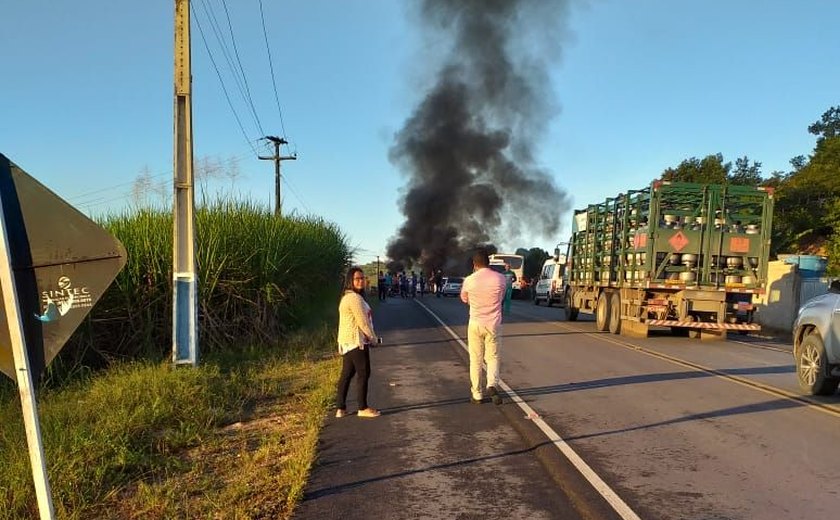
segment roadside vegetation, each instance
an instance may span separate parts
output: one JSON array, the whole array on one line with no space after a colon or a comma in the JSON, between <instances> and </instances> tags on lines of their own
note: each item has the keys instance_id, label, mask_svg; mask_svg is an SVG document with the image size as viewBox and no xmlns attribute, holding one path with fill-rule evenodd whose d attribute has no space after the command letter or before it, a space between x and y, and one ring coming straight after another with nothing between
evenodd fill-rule
<instances>
[{"instance_id":1,"label":"roadside vegetation","mask_svg":"<svg viewBox=\"0 0 840 520\"><path fill-rule=\"evenodd\" d=\"M162 211L143 210L110 218L103 223L125 245L129 255L127 266L50 368L39 389L41 425L55 507L58 518L286 518L301 495L314 456L317 436L337 378L337 362L333 353L335 313L340 277L350 257L343 235L331 224L312 218L275 218L270 212L251 204L219 201L197 211L201 366L175 368L168 362L171 345L171 217ZM0 393L0 519L38 517L18 398L13 383L2 381Z\"/></svg>"}]
</instances>

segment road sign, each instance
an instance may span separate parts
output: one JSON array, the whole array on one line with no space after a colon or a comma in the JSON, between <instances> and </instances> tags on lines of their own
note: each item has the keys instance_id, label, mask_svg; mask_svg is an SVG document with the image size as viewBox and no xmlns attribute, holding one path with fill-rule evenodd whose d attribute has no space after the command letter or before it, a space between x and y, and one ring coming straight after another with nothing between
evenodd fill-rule
<instances>
[{"instance_id":1,"label":"road sign","mask_svg":"<svg viewBox=\"0 0 840 520\"><path fill-rule=\"evenodd\" d=\"M27 347L31 373L38 375L57 354L125 264L126 252L121 243L104 229L49 190L0 153L0 195L8 236L11 266L16 286L21 320ZM15 380L15 375L4 299L0 298L0 371Z\"/></svg>"}]
</instances>

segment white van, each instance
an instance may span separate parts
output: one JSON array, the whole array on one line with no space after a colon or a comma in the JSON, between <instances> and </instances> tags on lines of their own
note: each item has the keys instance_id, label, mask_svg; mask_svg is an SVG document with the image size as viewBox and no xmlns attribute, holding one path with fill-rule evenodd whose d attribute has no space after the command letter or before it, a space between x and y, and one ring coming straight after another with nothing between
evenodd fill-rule
<instances>
[{"instance_id":1,"label":"white van","mask_svg":"<svg viewBox=\"0 0 840 520\"><path fill-rule=\"evenodd\" d=\"M549 307L556 302L561 304L564 300L565 278L565 260L564 255L560 255L559 259L551 258L547 259L544 263L538 279L534 286L533 299L535 305L539 305L541 301L545 301Z\"/></svg>"}]
</instances>

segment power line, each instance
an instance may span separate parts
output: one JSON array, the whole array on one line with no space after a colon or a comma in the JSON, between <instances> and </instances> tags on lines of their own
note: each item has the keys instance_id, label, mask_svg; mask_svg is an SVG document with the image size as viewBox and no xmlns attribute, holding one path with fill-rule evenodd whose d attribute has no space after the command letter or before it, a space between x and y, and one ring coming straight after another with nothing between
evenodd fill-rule
<instances>
[{"instance_id":1,"label":"power line","mask_svg":"<svg viewBox=\"0 0 840 520\"><path fill-rule=\"evenodd\" d=\"M298 194L294 187L292 186L287 177L283 177L283 182L285 182L287 186L292 192L299 202L300 202L309 214L313 213L310 207L306 203Z\"/></svg>"},{"instance_id":2,"label":"power line","mask_svg":"<svg viewBox=\"0 0 840 520\"><path fill-rule=\"evenodd\" d=\"M66 198L68 202L80 199L83 199L89 196L105 192L125 186L132 185L138 180L134 178L134 180L118 184L111 186L98 189ZM153 175L148 178L156 178L165 175L172 175L172 171L162 173ZM84 204L84 202L80 202L79 204Z\"/></svg>"},{"instance_id":3,"label":"power line","mask_svg":"<svg viewBox=\"0 0 840 520\"><path fill-rule=\"evenodd\" d=\"M262 26L267 53L271 75L274 94L280 120L281 127L283 138L288 137L285 129L284 122L280 105L279 98L271 53L267 35L262 0L259 0L259 4Z\"/></svg>"},{"instance_id":4,"label":"power line","mask_svg":"<svg viewBox=\"0 0 840 520\"><path fill-rule=\"evenodd\" d=\"M244 90L244 86L241 78L234 64L229 51L219 23L212 6L207 3L207 0L201 0L201 4L211 29L222 52L222 54L228 66L228 68L243 101L247 104L247 99Z\"/></svg>"},{"instance_id":5,"label":"power line","mask_svg":"<svg viewBox=\"0 0 840 520\"><path fill-rule=\"evenodd\" d=\"M88 201L80 200L95 195L127 186L132 185L132 186L137 182L138 178L135 178L134 180L121 183L78 194L73 196L67 197L65 200L72 202L76 205L84 205L88 203ZM228 160L233 160L238 161L249 157L253 157L252 153L248 152L242 152L237 155L229 157ZM171 169L164 172L153 174L148 176L149 179L155 179L159 177L166 176L172 177L173 173ZM102 197L98 197L93 200L96 201L102 199ZM252 150L254 150L252 145Z\"/></svg>"},{"instance_id":6,"label":"power line","mask_svg":"<svg viewBox=\"0 0 840 520\"><path fill-rule=\"evenodd\" d=\"M259 154L252 144L252 140L248 138L238 114L234 108L218 67L210 49L202 27L197 15L195 15L195 9L191 3L191 7L193 11L197 26L206 50L222 87L225 97L245 140L249 144L255 156Z\"/></svg>"},{"instance_id":7,"label":"power line","mask_svg":"<svg viewBox=\"0 0 840 520\"><path fill-rule=\"evenodd\" d=\"M247 95L247 99L261 135L265 135L257 112L254 105L246 75L239 56L238 49L234 35L228 9L226 4L226 0L221 0L225 11L234 52L245 87L245 91Z\"/></svg>"}]
</instances>

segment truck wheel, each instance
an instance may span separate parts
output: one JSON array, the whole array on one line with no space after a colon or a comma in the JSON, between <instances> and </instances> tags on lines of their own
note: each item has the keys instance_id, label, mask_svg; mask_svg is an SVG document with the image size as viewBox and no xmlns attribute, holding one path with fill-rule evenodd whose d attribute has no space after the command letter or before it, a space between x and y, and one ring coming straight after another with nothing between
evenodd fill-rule
<instances>
[{"instance_id":1,"label":"truck wheel","mask_svg":"<svg viewBox=\"0 0 840 520\"><path fill-rule=\"evenodd\" d=\"M599 331L604 331L608 330L610 324L609 322L611 313L610 310L610 301L606 293L602 292L597 299L596 308L596 329Z\"/></svg>"},{"instance_id":2,"label":"truck wheel","mask_svg":"<svg viewBox=\"0 0 840 520\"><path fill-rule=\"evenodd\" d=\"M621 330L621 315L620 296L618 292L612 293L610 304L609 331L614 334L620 334Z\"/></svg>"},{"instance_id":3,"label":"truck wheel","mask_svg":"<svg viewBox=\"0 0 840 520\"><path fill-rule=\"evenodd\" d=\"M576 321L579 313L579 309L573 307L573 293L571 287L565 291L564 302L565 306L564 313L567 321Z\"/></svg>"},{"instance_id":4,"label":"truck wheel","mask_svg":"<svg viewBox=\"0 0 840 520\"><path fill-rule=\"evenodd\" d=\"M829 376L829 370L824 345L818 333L811 333L804 338L795 355L797 377L800 388L812 395L831 395L837 390L840 380Z\"/></svg>"},{"instance_id":5,"label":"truck wheel","mask_svg":"<svg viewBox=\"0 0 840 520\"><path fill-rule=\"evenodd\" d=\"M533 290L533 301L534 305L539 305L539 300L538 295L535 290L534 292Z\"/></svg>"}]
</instances>

